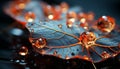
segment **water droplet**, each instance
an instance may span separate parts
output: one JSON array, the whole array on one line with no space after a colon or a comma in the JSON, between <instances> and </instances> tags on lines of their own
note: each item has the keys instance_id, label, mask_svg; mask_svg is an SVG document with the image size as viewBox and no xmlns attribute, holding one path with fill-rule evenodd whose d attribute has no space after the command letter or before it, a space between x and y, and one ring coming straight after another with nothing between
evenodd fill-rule
<instances>
[{"instance_id":1,"label":"water droplet","mask_svg":"<svg viewBox=\"0 0 120 69\"><path fill-rule=\"evenodd\" d=\"M68 19L66 24L68 28L71 28L73 25L73 21L70 20L72 19Z\"/></svg>"},{"instance_id":2,"label":"water droplet","mask_svg":"<svg viewBox=\"0 0 120 69\"><path fill-rule=\"evenodd\" d=\"M115 21L114 18L113 18L109 16L103 16L99 18L97 22L97 27L101 32L105 32L109 33L110 32L114 29L115 25Z\"/></svg>"},{"instance_id":3,"label":"water droplet","mask_svg":"<svg viewBox=\"0 0 120 69\"><path fill-rule=\"evenodd\" d=\"M22 56L24 56L28 54L28 48L24 46L22 46L19 51L19 54Z\"/></svg>"},{"instance_id":4,"label":"water droplet","mask_svg":"<svg viewBox=\"0 0 120 69\"><path fill-rule=\"evenodd\" d=\"M46 17L47 16L50 14L53 14L53 7L50 5L48 5L44 4L42 8L43 8L43 11Z\"/></svg>"},{"instance_id":5,"label":"water droplet","mask_svg":"<svg viewBox=\"0 0 120 69\"><path fill-rule=\"evenodd\" d=\"M79 39L83 46L86 46L84 47L88 48L94 44L95 44L95 41L96 37L94 33L92 32L83 32L80 36L80 38Z\"/></svg>"},{"instance_id":6,"label":"water droplet","mask_svg":"<svg viewBox=\"0 0 120 69\"><path fill-rule=\"evenodd\" d=\"M70 21L75 22L76 18L77 18L77 14L75 12L71 11L67 13L66 18L72 20Z\"/></svg>"},{"instance_id":7,"label":"water droplet","mask_svg":"<svg viewBox=\"0 0 120 69\"><path fill-rule=\"evenodd\" d=\"M92 12L89 12L87 15L87 20L89 21L93 21L94 19L94 15L96 15Z\"/></svg>"},{"instance_id":8,"label":"water droplet","mask_svg":"<svg viewBox=\"0 0 120 69\"><path fill-rule=\"evenodd\" d=\"M110 54L105 51L103 52L101 53L103 54L101 54L103 58L109 58L110 56Z\"/></svg>"},{"instance_id":9,"label":"water droplet","mask_svg":"<svg viewBox=\"0 0 120 69\"><path fill-rule=\"evenodd\" d=\"M37 47L38 48L44 48L45 47L47 42L45 38L39 37L41 38L36 39L32 38L29 39L33 46Z\"/></svg>"},{"instance_id":10,"label":"water droplet","mask_svg":"<svg viewBox=\"0 0 120 69\"><path fill-rule=\"evenodd\" d=\"M88 56L84 55L83 58L83 59L88 60L90 60Z\"/></svg>"},{"instance_id":11,"label":"water droplet","mask_svg":"<svg viewBox=\"0 0 120 69\"><path fill-rule=\"evenodd\" d=\"M87 17L87 14L83 13L78 13L78 21L79 19L81 23L81 18L83 22L84 19L85 21Z\"/></svg>"},{"instance_id":12,"label":"water droplet","mask_svg":"<svg viewBox=\"0 0 120 69\"><path fill-rule=\"evenodd\" d=\"M58 27L61 28L62 28L62 24L59 24Z\"/></svg>"},{"instance_id":13,"label":"water droplet","mask_svg":"<svg viewBox=\"0 0 120 69\"><path fill-rule=\"evenodd\" d=\"M62 2L60 5L62 12L65 13L68 11L69 7L69 6L66 2Z\"/></svg>"},{"instance_id":14,"label":"water droplet","mask_svg":"<svg viewBox=\"0 0 120 69\"><path fill-rule=\"evenodd\" d=\"M25 9L27 3L31 1L29 0L14 0L14 5L15 5L20 9L22 10Z\"/></svg>"},{"instance_id":15,"label":"water droplet","mask_svg":"<svg viewBox=\"0 0 120 69\"><path fill-rule=\"evenodd\" d=\"M86 30L88 30L88 23L86 22L82 22L81 21L80 26Z\"/></svg>"},{"instance_id":16,"label":"water droplet","mask_svg":"<svg viewBox=\"0 0 120 69\"><path fill-rule=\"evenodd\" d=\"M48 17L48 19L52 20L54 17L54 15L53 14L49 14Z\"/></svg>"},{"instance_id":17,"label":"water droplet","mask_svg":"<svg viewBox=\"0 0 120 69\"><path fill-rule=\"evenodd\" d=\"M28 22L33 22L35 20L36 16L33 12L27 12L24 17L26 18L24 19Z\"/></svg>"},{"instance_id":18,"label":"water droplet","mask_svg":"<svg viewBox=\"0 0 120 69\"><path fill-rule=\"evenodd\" d=\"M21 9L17 6L13 4L12 6L11 4L10 10L12 14L16 15L20 15L22 13L23 9Z\"/></svg>"},{"instance_id":19,"label":"water droplet","mask_svg":"<svg viewBox=\"0 0 120 69\"><path fill-rule=\"evenodd\" d=\"M70 58L67 54L65 58L66 59L70 59Z\"/></svg>"}]
</instances>

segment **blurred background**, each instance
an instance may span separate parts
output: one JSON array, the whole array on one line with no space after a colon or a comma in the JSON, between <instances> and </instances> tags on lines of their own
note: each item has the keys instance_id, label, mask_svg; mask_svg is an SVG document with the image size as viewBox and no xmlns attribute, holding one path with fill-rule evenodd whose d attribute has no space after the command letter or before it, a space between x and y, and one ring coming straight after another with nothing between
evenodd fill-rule
<instances>
[{"instance_id":1,"label":"blurred background","mask_svg":"<svg viewBox=\"0 0 120 69\"><path fill-rule=\"evenodd\" d=\"M100 16L104 15L108 15L114 17L116 19L116 23L119 24L120 22L120 0L41 0L48 3L49 4L59 4L64 1L65 2L66 2L71 6L80 6L83 10L83 12L87 12L91 11L95 13L95 17L97 20ZM21 69L23 68L19 66L19 65L11 63L6 63L8 62L1 61L1 59L4 60L3 58L7 59L12 54L12 50L8 49L7 48L11 46L10 43L11 42L7 40L9 39L8 36L4 30L15 21L15 20L10 17L4 13L2 7L5 6L3 5L9 1L14 1L12 0L0 0L0 69ZM120 65L120 62L113 62L118 64L113 65L113 67L104 67L104 64L103 67L102 69L118 69L120 68L119 63ZM107 60L106 63L109 63ZM113 64L109 65L110 66ZM70 69L71 69L71 68L67 68ZM58 66L60 66L59 64ZM43 69L45 69L44 67ZM74 66L73 68L74 69Z\"/></svg>"}]
</instances>

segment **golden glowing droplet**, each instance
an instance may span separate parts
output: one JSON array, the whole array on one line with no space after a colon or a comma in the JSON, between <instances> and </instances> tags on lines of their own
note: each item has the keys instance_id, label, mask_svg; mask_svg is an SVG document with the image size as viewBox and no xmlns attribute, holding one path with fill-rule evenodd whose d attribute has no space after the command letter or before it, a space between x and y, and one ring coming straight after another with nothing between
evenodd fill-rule
<instances>
[{"instance_id":1,"label":"golden glowing droplet","mask_svg":"<svg viewBox=\"0 0 120 69\"><path fill-rule=\"evenodd\" d=\"M89 57L85 55L83 57L84 60L89 60Z\"/></svg>"},{"instance_id":2,"label":"golden glowing droplet","mask_svg":"<svg viewBox=\"0 0 120 69\"><path fill-rule=\"evenodd\" d=\"M68 28L71 28L73 26L73 22L72 21L68 19L66 24Z\"/></svg>"},{"instance_id":3,"label":"golden glowing droplet","mask_svg":"<svg viewBox=\"0 0 120 69\"><path fill-rule=\"evenodd\" d=\"M54 7L50 5L44 5L43 8L44 15L49 19L53 19L54 17L54 12L53 14Z\"/></svg>"},{"instance_id":4,"label":"golden glowing droplet","mask_svg":"<svg viewBox=\"0 0 120 69\"><path fill-rule=\"evenodd\" d=\"M55 7L53 14L54 12L54 16L53 20L59 20L61 17L61 9L56 7L56 9Z\"/></svg>"},{"instance_id":5,"label":"golden glowing droplet","mask_svg":"<svg viewBox=\"0 0 120 69\"><path fill-rule=\"evenodd\" d=\"M84 22L83 24L81 21L80 25L81 27L87 30L88 30L88 23Z\"/></svg>"},{"instance_id":6,"label":"golden glowing droplet","mask_svg":"<svg viewBox=\"0 0 120 69\"><path fill-rule=\"evenodd\" d=\"M19 51L19 54L22 56L24 56L28 54L28 48L24 46L22 46Z\"/></svg>"},{"instance_id":7,"label":"golden glowing droplet","mask_svg":"<svg viewBox=\"0 0 120 69\"><path fill-rule=\"evenodd\" d=\"M97 27L101 32L105 32L109 33L110 32L114 29L115 25L115 21L114 18L113 18L109 16L103 16L99 18L97 22Z\"/></svg>"},{"instance_id":8,"label":"golden glowing droplet","mask_svg":"<svg viewBox=\"0 0 120 69\"><path fill-rule=\"evenodd\" d=\"M32 12L28 12L25 14L25 18L27 22L33 22L34 21L36 17L34 13Z\"/></svg>"},{"instance_id":9,"label":"golden glowing droplet","mask_svg":"<svg viewBox=\"0 0 120 69\"><path fill-rule=\"evenodd\" d=\"M87 20L89 21L93 21L94 19L94 13L93 12L89 12L87 15Z\"/></svg>"},{"instance_id":10,"label":"golden glowing droplet","mask_svg":"<svg viewBox=\"0 0 120 69\"><path fill-rule=\"evenodd\" d=\"M75 18L69 18L68 20L74 23L75 22Z\"/></svg>"},{"instance_id":11,"label":"golden glowing droplet","mask_svg":"<svg viewBox=\"0 0 120 69\"><path fill-rule=\"evenodd\" d=\"M72 27L74 22L76 21L76 17L77 17L76 13L71 11L72 12L68 12L66 16L67 20L66 18L67 21L66 22L67 27L70 28Z\"/></svg>"},{"instance_id":12,"label":"golden glowing droplet","mask_svg":"<svg viewBox=\"0 0 120 69\"><path fill-rule=\"evenodd\" d=\"M30 2L30 0L15 0L14 3L15 4L17 5L19 9L25 9L26 5L26 4Z\"/></svg>"},{"instance_id":13,"label":"golden glowing droplet","mask_svg":"<svg viewBox=\"0 0 120 69\"><path fill-rule=\"evenodd\" d=\"M101 54L103 58L109 58L110 56L110 54L105 51L103 52L101 53L103 54Z\"/></svg>"},{"instance_id":14,"label":"golden glowing droplet","mask_svg":"<svg viewBox=\"0 0 120 69\"><path fill-rule=\"evenodd\" d=\"M112 54L112 57L114 57L118 54L116 53Z\"/></svg>"},{"instance_id":15,"label":"golden glowing droplet","mask_svg":"<svg viewBox=\"0 0 120 69\"><path fill-rule=\"evenodd\" d=\"M44 14L48 19L53 20L59 20L61 16L61 12L59 8L58 6L58 8L50 5L43 5L43 10Z\"/></svg>"},{"instance_id":16,"label":"golden glowing droplet","mask_svg":"<svg viewBox=\"0 0 120 69\"><path fill-rule=\"evenodd\" d=\"M21 9L25 9L26 5L23 3L22 3L17 6Z\"/></svg>"},{"instance_id":17,"label":"golden glowing droplet","mask_svg":"<svg viewBox=\"0 0 120 69\"><path fill-rule=\"evenodd\" d=\"M80 20L80 22L83 20L84 21L84 20L87 20L87 14L84 13L78 13L78 20ZM83 19L81 20L81 19Z\"/></svg>"},{"instance_id":18,"label":"golden glowing droplet","mask_svg":"<svg viewBox=\"0 0 120 69\"><path fill-rule=\"evenodd\" d=\"M47 16L51 13L53 13L54 8L50 5L45 5L47 4L43 5L42 9L43 7L43 11L45 15L46 16Z\"/></svg>"},{"instance_id":19,"label":"golden glowing droplet","mask_svg":"<svg viewBox=\"0 0 120 69\"><path fill-rule=\"evenodd\" d=\"M70 59L70 57L68 56L66 56L65 59Z\"/></svg>"},{"instance_id":20,"label":"golden glowing droplet","mask_svg":"<svg viewBox=\"0 0 120 69\"><path fill-rule=\"evenodd\" d=\"M11 13L15 15L20 15L21 14L23 10L21 9L17 6L13 4L12 4L10 8Z\"/></svg>"},{"instance_id":21,"label":"golden glowing droplet","mask_svg":"<svg viewBox=\"0 0 120 69\"><path fill-rule=\"evenodd\" d=\"M52 20L54 18L53 14L49 14L48 17L48 19Z\"/></svg>"},{"instance_id":22,"label":"golden glowing droplet","mask_svg":"<svg viewBox=\"0 0 120 69\"><path fill-rule=\"evenodd\" d=\"M81 23L82 21L82 23L86 22L90 23L94 21L94 13L93 12L85 13L81 12L83 13L79 13L78 16L78 21L79 19Z\"/></svg>"},{"instance_id":23,"label":"golden glowing droplet","mask_svg":"<svg viewBox=\"0 0 120 69\"><path fill-rule=\"evenodd\" d=\"M79 39L82 44L82 46L84 46L88 49L90 47L94 44L95 44L95 41L96 37L94 33L92 32L84 32L80 35Z\"/></svg>"},{"instance_id":24,"label":"golden glowing droplet","mask_svg":"<svg viewBox=\"0 0 120 69\"><path fill-rule=\"evenodd\" d=\"M60 5L62 12L65 13L68 11L69 7L69 6L66 2L62 2Z\"/></svg>"},{"instance_id":25,"label":"golden glowing droplet","mask_svg":"<svg viewBox=\"0 0 120 69\"><path fill-rule=\"evenodd\" d=\"M20 15L24 9L25 9L26 5L30 0L14 0L13 4L12 2L10 6L10 12L11 10L12 14L16 15Z\"/></svg>"},{"instance_id":26,"label":"golden glowing droplet","mask_svg":"<svg viewBox=\"0 0 120 69\"><path fill-rule=\"evenodd\" d=\"M86 19L85 18L81 18L80 21L81 23L85 23L86 21Z\"/></svg>"},{"instance_id":27,"label":"golden glowing droplet","mask_svg":"<svg viewBox=\"0 0 120 69\"><path fill-rule=\"evenodd\" d=\"M46 39L45 38L33 39L35 38L31 38L29 39L33 46L37 47L38 48L44 48L46 45Z\"/></svg>"},{"instance_id":28,"label":"golden glowing droplet","mask_svg":"<svg viewBox=\"0 0 120 69\"><path fill-rule=\"evenodd\" d=\"M67 13L66 18L68 19L72 19L73 20L77 18L77 14L75 12L71 11Z\"/></svg>"}]
</instances>

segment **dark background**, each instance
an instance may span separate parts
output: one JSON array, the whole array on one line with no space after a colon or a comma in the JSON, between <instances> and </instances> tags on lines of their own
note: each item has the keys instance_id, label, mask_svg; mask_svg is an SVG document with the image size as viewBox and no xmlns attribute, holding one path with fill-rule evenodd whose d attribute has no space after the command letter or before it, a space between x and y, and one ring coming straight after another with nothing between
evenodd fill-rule
<instances>
[{"instance_id":1,"label":"dark background","mask_svg":"<svg viewBox=\"0 0 120 69\"><path fill-rule=\"evenodd\" d=\"M78 5L82 7L84 12L88 12L91 11L95 13L95 17L96 19L101 16L104 15L108 15L114 17L116 19L116 23L119 24L120 22L120 0L43 0L46 2L50 4L58 4L62 2L63 1L67 2L70 6L73 6ZM10 46L10 41L8 41L8 37L9 38L5 31L8 26L12 24L11 23L15 22L14 21L11 17L7 16L2 10L2 7L6 2L11 1L13 0L0 0L0 69L20 69L23 67L19 68L21 67L17 64L10 63L2 61L1 60L1 59L5 60L3 58L7 59L11 55L12 51L8 49L11 45ZM111 59L109 60L99 64L95 64L99 67L100 64L101 66L101 68L106 69L120 69L119 62L117 62L117 59ZM66 65L68 68L69 69L71 69L68 64L68 67L66 64L64 65L61 64L65 61L64 60L60 60L61 62L62 63L57 63L55 64L59 67L61 66L66 69ZM73 66L73 69L78 69L76 68L80 69L80 68L82 69L79 64L75 66ZM59 59L55 58L55 59L57 59L52 61L54 62ZM111 63L107 65L106 64L106 63ZM88 65L88 69L89 67L90 66L92 65ZM89 62L86 62L85 60L85 62L89 64ZM46 69L44 68L46 67L42 68L40 69ZM119 56L115 57L118 58L118 57ZM43 60L45 59L43 58L42 58ZM83 64L86 65L88 64ZM77 64L77 61L76 62Z\"/></svg>"},{"instance_id":2,"label":"dark background","mask_svg":"<svg viewBox=\"0 0 120 69\"><path fill-rule=\"evenodd\" d=\"M118 24L120 21L120 12L119 14L120 10L120 0L51 0L53 1L47 0L43 0L49 2L51 4L56 4L54 3L58 4L63 1L67 2L70 6L74 6L78 5L82 7L84 12L93 11L96 15L96 19L101 16L103 15L107 15L111 16L115 18Z\"/></svg>"}]
</instances>

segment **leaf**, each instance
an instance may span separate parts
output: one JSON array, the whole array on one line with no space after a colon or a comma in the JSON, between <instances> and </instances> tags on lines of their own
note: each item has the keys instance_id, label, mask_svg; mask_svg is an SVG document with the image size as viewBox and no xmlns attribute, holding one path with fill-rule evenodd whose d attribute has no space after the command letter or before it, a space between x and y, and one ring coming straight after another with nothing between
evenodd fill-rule
<instances>
[{"instance_id":1,"label":"leaf","mask_svg":"<svg viewBox=\"0 0 120 69\"><path fill-rule=\"evenodd\" d=\"M41 48L37 48L34 46L33 45L33 49L41 54L50 55L56 56L64 59L77 58L83 59L86 60L93 62L99 62L104 60L108 58L116 56L120 51L119 52L120 47L118 45L120 41L120 37L118 32L114 31L110 33L113 36L109 38L101 38L102 36L98 33L101 33L95 30L97 29L91 30L93 29L88 29L95 33L96 37L97 37L94 45L92 45L88 48L85 46L83 44L79 39L80 35L84 32L85 32L85 30L79 26L79 21L77 21L74 23L72 28L68 28L66 25L66 13L61 15L62 17L62 19L57 21L44 21L40 22L40 20L44 20L46 19L44 15L43 16L43 11L42 11L40 3L37 1L31 1L31 2L27 4L26 8L22 11L20 15L13 15L15 14L10 11L11 7L9 7L12 3L11 1L8 6L5 7L5 12L12 17L18 21L22 22L26 22L26 20L24 18L25 13L29 11L35 12L36 18L33 23L27 23L26 26L30 33L31 33L32 37L37 38L43 37L46 38L47 42L47 45L45 47ZM77 7L73 7L68 10L69 11L81 12L81 8ZM61 26L62 26L62 28L58 27Z\"/></svg>"},{"instance_id":2,"label":"leaf","mask_svg":"<svg viewBox=\"0 0 120 69\"><path fill-rule=\"evenodd\" d=\"M94 62L99 62L105 60L103 59L107 59L107 55L109 57L113 57L115 55L119 52L118 44L120 40L120 39L115 39L119 41L112 40L117 37L118 38L120 38L120 36L117 35L117 36L110 38L102 38L97 40L96 43L99 44L95 46L91 46L90 50L89 48L88 51L81 45L83 44L79 44L79 40L80 34L84 32L85 30L83 28L79 27L79 23L78 22L74 23L72 28L68 28L66 25L66 20L64 19L65 20L55 21L50 21L46 22L46 21L38 23L34 23L31 25L31 23L28 23L26 26L31 33L34 38L38 38L43 37L47 39L47 48L39 49L40 48L35 48L35 50L41 54L42 54L41 50L42 52L44 49L45 53L43 54L48 55L58 56L57 57L61 56L60 58L66 59L69 58L77 58L75 57L79 58ZM98 39L100 37L98 33L95 33ZM102 55L106 56L105 58L101 55L104 51L105 53L106 51L106 53ZM59 28L59 25L62 25L62 28ZM34 32L31 32L31 30L34 30ZM29 26L30 24L31 26ZM93 32L95 32L94 30ZM84 52L83 50L84 48Z\"/></svg>"}]
</instances>

